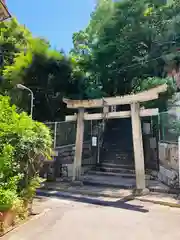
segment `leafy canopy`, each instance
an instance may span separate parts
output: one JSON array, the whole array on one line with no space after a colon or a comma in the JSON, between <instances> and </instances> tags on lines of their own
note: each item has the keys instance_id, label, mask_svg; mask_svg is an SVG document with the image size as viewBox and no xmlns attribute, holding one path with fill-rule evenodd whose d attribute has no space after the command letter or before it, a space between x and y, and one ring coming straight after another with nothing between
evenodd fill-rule
<instances>
[{"instance_id":1,"label":"leafy canopy","mask_svg":"<svg viewBox=\"0 0 180 240\"><path fill-rule=\"evenodd\" d=\"M169 79L165 79L167 67L179 62L179 58L180 30L179 26L180 6L180 0L175 0L168 4L161 0L157 1L153 0L138 0L134 1L130 0L122 1L100 0L98 3L92 15L88 26L83 30L74 34L73 38L74 44L71 54L76 55L79 60L79 64L84 72L88 73L89 85L91 89L100 89L98 98L101 95L107 96L122 95L141 90L143 90L143 85L147 88L158 85L164 82L168 83L172 94L175 90L174 82Z\"/></svg>"}]
</instances>

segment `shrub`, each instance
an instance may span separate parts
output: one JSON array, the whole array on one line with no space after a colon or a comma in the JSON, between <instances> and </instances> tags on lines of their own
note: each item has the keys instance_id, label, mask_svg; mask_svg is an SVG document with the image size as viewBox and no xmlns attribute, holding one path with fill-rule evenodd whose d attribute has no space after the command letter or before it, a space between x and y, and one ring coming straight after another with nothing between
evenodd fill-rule
<instances>
[{"instance_id":1,"label":"shrub","mask_svg":"<svg viewBox=\"0 0 180 240\"><path fill-rule=\"evenodd\" d=\"M39 180L38 175L44 159L46 158L50 158L51 154L52 141L49 129L43 124L33 120L25 113L18 114L16 111L16 107L10 105L9 98L7 97L0 96L0 189L1 193L0 198L0 204L6 207L12 207L13 202L9 200L20 196L30 200L33 198L36 189L39 185Z\"/></svg>"},{"instance_id":2,"label":"shrub","mask_svg":"<svg viewBox=\"0 0 180 240\"><path fill-rule=\"evenodd\" d=\"M13 207L14 203L18 197L16 192L11 190L12 189L6 189L6 190L2 188L0 188L0 211L3 211L1 212L11 209Z\"/></svg>"}]
</instances>

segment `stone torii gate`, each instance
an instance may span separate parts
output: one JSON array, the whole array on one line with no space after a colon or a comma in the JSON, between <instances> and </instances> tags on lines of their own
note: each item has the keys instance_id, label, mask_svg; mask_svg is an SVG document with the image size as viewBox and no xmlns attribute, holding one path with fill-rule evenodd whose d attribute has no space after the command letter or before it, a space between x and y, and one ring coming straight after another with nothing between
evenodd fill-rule
<instances>
[{"instance_id":1,"label":"stone torii gate","mask_svg":"<svg viewBox=\"0 0 180 240\"><path fill-rule=\"evenodd\" d=\"M128 95L116 97L110 97L101 99L85 100L78 100L62 99L67 104L67 108L78 109L78 115L66 116L66 121L77 121L76 140L75 147L75 151L73 173L73 180L79 180L81 174L82 154L83 146L84 124L84 120L99 120L104 118L104 114L106 114L106 119L125 118L131 117L132 123L132 127L133 143L135 164L136 182L136 190L142 190L146 188L145 181L144 153L143 148L142 136L141 123L141 117L154 116L158 115L159 111L158 109L140 109L140 103L158 99L159 94L167 91L167 85L165 84L152 89L135 94ZM108 112L109 106L125 105L130 104L131 109L132 110L128 111ZM89 109L90 108L103 108L103 113L95 113L91 114L85 113L85 109Z\"/></svg>"}]
</instances>

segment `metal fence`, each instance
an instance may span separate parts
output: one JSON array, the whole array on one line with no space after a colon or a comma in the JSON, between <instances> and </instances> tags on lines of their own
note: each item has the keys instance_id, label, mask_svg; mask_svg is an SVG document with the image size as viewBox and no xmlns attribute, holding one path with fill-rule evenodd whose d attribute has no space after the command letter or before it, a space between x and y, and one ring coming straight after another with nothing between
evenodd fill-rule
<instances>
[{"instance_id":1,"label":"metal fence","mask_svg":"<svg viewBox=\"0 0 180 240\"><path fill-rule=\"evenodd\" d=\"M53 144L54 148L57 148L63 146L75 144L76 136L76 125L77 127L76 121L67 122L63 121L64 122L46 122L45 124L50 128L53 140ZM93 120L94 121L85 121L84 124L84 141L90 141L93 135L97 135L98 133L98 128L101 124L101 121L97 121Z\"/></svg>"},{"instance_id":2,"label":"metal fence","mask_svg":"<svg viewBox=\"0 0 180 240\"><path fill-rule=\"evenodd\" d=\"M160 132L159 137L161 142L165 142L176 143L178 142L178 138L180 135L180 112L175 110L171 111L165 112L163 112L159 114L159 120Z\"/></svg>"}]
</instances>

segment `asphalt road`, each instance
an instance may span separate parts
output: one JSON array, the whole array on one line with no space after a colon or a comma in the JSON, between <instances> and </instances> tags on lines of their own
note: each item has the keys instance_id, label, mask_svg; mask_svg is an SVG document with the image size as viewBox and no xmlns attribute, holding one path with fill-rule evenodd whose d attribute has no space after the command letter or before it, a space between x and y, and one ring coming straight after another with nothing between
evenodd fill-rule
<instances>
[{"instance_id":1,"label":"asphalt road","mask_svg":"<svg viewBox=\"0 0 180 240\"><path fill-rule=\"evenodd\" d=\"M180 209L165 207L148 203L143 203L139 201L135 200L127 202L123 202L113 199L104 199L94 200L83 197L77 197L76 201L70 200L51 198L41 204L44 210L40 215L13 231L1 239L3 240L51 240L61 239L68 240L118 240L122 239L135 240L151 240L158 239L169 240L171 239L176 240L180 240L180 230L179 226L180 220Z\"/></svg>"}]
</instances>

